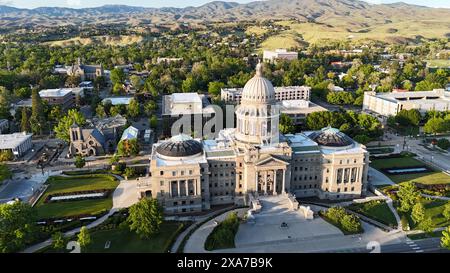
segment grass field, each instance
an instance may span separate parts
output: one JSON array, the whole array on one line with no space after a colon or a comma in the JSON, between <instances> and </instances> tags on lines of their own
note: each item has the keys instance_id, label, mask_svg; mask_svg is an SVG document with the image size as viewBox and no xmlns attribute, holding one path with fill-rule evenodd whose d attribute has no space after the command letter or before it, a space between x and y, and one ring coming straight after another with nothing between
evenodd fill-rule
<instances>
[{"instance_id":1,"label":"grass field","mask_svg":"<svg viewBox=\"0 0 450 273\"><path fill-rule=\"evenodd\" d=\"M354 203L346 208L349 209L380 222L386 225L393 227L397 227L397 222L395 216L389 208L385 201L371 201L363 203Z\"/></svg>"},{"instance_id":2,"label":"grass field","mask_svg":"<svg viewBox=\"0 0 450 273\"><path fill-rule=\"evenodd\" d=\"M89 214L93 215L109 209L112 207L112 197L104 199L85 200L49 203L44 202L48 195L58 193L62 193L93 190L108 189L113 190L118 186L119 182L113 176L100 174L96 175L83 175L64 177L50 177L46 182L49 186L47 190L39 200L35 207L37 211L38 218L42 219L62 217L85 214Z\"/></svg>"},{"instance_id":3,"label":"grass field","mask_svg":"<svg viewBox=\"0 0 450 273\"><path fill-rule=\"evenodd\" d=\"M446 18L436 18L436 20L417 20L413 21L409 20L405 21L399 20L399 21L387 23L373 22L368 23L367 18L355 18L349 17L348 23L340 18L327 18L323 24L311 23L301 23L289 21L277 22L284 26L289 26L291 30L283 31L278 35L270 38L269 44L279 44L278 40L284 40L287 33L294 33L302 36L304 41L310 43L319 43L325 40L342 40L349 39L354 41L377 40L388 42L400 42L410 40L415 40L418 35L427 38L445 38L449 31L450 19ZM364 27L361 25L368 25Z\"/></svg>"},{"instance_id":4,"label":"grass field","mask_svg":"<svg viewBox=\"0 0 450 273\"><path fill-rule=\"evenodd\" d=\"M266 29L264 29L258 26L249 26L245 32L245 33L249 35L255 34L257 36L261 36L265 34L268 30Z\"/></svg>"},{"instance_id":5,"label":"grass field","mask_svg":"<svg viewBox=\"0 0 450 273\"><path fill-rule=\"evenodd\" d=\"M86 252L97 253L163 253L169 247L173 237L177 235L177 231L181 228L183 224L179 222L164 222L160 228L160 233L149 239L141 239L136 233L124 228L118 228L110 230L104 230L96 231L91 234L92 243ZM110 247L105 250L105 245L107 241L110 241Z\"/></svg>"},{"instance_id":6,"label":"grass field","mask_svg":"<svg viewBox=\"0 0 450 273\"><path fill-rule=\"evenodd\" d=\"M444 173L439 171L432 171L434 172L422 173L411 174L397 175L392 175L386 174L393 182L397 183L401 183L405 182L412 181L424 184L446 184L450 183L450 177ZM376 169L381 171L381 169L388 168L414 167L419 166L424 166L424 163L413 158L407 157L403 158L396 158L380 159L372 160L370 166Z\"/></svg>"}]
</instances>

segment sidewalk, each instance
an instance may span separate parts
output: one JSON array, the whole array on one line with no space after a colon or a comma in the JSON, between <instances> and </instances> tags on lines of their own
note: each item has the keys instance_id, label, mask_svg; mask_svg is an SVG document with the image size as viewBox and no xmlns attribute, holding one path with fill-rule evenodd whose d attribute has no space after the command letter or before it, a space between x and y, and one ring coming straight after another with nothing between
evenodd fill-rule
<instances>
[{"instance_id":1,"label":"sidewalk","mask_svg":"<svg viewBox=\"0 0 450 273\"><path fill-rule=\"evenodd\" d=\"M224 220L230 213L234 212L238 212L238 215L243 215L249 208L241 208L239 209L231 210L216 217L204 224L195 231L190 237L186 244L184 249L184 253L205 253L209 252L204 249L205 242L208 236L213 230L216 226L216 222L220 222Z\"/></svg>"}]
</instances>

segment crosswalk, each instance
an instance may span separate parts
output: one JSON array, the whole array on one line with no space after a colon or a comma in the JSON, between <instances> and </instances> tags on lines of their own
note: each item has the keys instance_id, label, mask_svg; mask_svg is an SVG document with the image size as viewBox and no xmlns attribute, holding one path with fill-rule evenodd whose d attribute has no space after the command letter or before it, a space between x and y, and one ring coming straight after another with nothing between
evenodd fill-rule
<instances>
[{"instance_id":1,"label":"crosswalk","mask_svg":"<svg viewBox=\"0 0 450 273\"><path fill-rule=\"evenodd\" d=\"M419 253L421 253L425 251L421 249L420 246L418 246L415 242L408 238L406 239L406 243L414 252Z\"/></svg>"}]
</instances>

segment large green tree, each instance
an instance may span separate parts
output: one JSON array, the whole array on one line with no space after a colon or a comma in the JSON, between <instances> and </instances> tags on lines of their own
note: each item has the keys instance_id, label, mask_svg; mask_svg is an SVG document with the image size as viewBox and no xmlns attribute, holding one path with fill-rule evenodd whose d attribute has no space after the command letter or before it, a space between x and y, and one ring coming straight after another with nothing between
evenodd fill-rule
<instances>
[{"instance_id":1,"label":"large green tree","mask_svg":"<svg viewBox=\"0 0 450 273\"><path fill-rule=\"evenodd\" d=\"M133 205L129 208L129 215L127 221L131 231L135 231L140 237L145 238L149 238L160 231L160 226L163 221L163 212L162 208L156 199L150 198L143 198L137 203Z\"/></svg>"},{"instance_id":2,"label":"large green tree","mask_svg":"<svg viewBox=\"0 0 450 273\"><path fill-rule=\"evenodd\" d=\"M399 190L397 194L399 198L400 203L400 207L399 210L403 212L407 212L411 210L412 208L416 203L420 195L414 183L415 182L404 182L406 183L402 183L399 187Z\"/></svg>"},{"instance_id":3,"label":"large green tree","mask_svg":"<svg viewBox=\"0 0 450 273\"><path fill-rule=\"evenodd\" d=\"M295 129L295 126L291 118L286 114L282 113L280 116L279 129L282 134L285 134L294 133Z\"/></svg>"},{"instance_id":4,"label":"large green tree","mask_svg":"<svg viewBox=\"0 0 450 273\"><path fill-rule=\"evenodd\" d=\"M42 134L46 126L46 122L45 118L44 107L42 100L37 89L33 89L32 92L32 112L30 120L30 124L32 132L35 134Z\"/></svg>"},{"instance_id":5,"label":"large green tree","mask_svg":"<svg viewBox=\"0 0 450 273\"><path fill-rule=\"evenodd\" d=\"M34 209L29 204L20 202L15 202L12 204L0 204L0 252L3 253L14 252L23 248L33 238L36 233L35 226L36 215Z\"/></svg>"},{"instance_id":6,"label":"large green tree","mask_svg":"<svg viewBox=\"0 0 450 273\"><path fill-rule=\"evenodd\" d=\"M77 241L81 248L82 249L84 249L89 246L92 242L92 240L89 231L86 226L83 226L77 236Z\"/></svg>"},{"instance_id":7,"label":"large green tree","mask_svg":"<svg viewBox=\"0 0 450 273\"><path fill-rule=\"evenodd\" d=\"M63 117L55 127L54 130L56 134L56 137L66 142L70 142L69 131L71 126L75 124L76 124L81 127L86 123L86 121L82 113L75 109L70 109L67 114L67 115Z\"/></svg>"}]
</instances>

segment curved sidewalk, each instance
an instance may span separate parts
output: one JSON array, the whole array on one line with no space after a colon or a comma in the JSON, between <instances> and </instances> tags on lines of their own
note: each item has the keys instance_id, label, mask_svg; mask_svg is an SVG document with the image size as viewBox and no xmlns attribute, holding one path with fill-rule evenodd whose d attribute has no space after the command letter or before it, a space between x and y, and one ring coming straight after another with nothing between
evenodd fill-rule
<instances>
[{"instance_id":1,"label":"curved sidewalk","mask_svg":"<svg viewBox=\"0 0 450 273\"><path fill-rule=\"evenodd\" d=\"M241 208L226 212L217 216L204 224L197 229L190 237L186 243L183 253L207 253L210 251L205 250L204 247L208 235L212 232L216 225L215 222L220 222L224 220L230 213L234 212L238 212L240 218L245 212L249 210L249 208Z\"/></svg>"}]
</instances>

